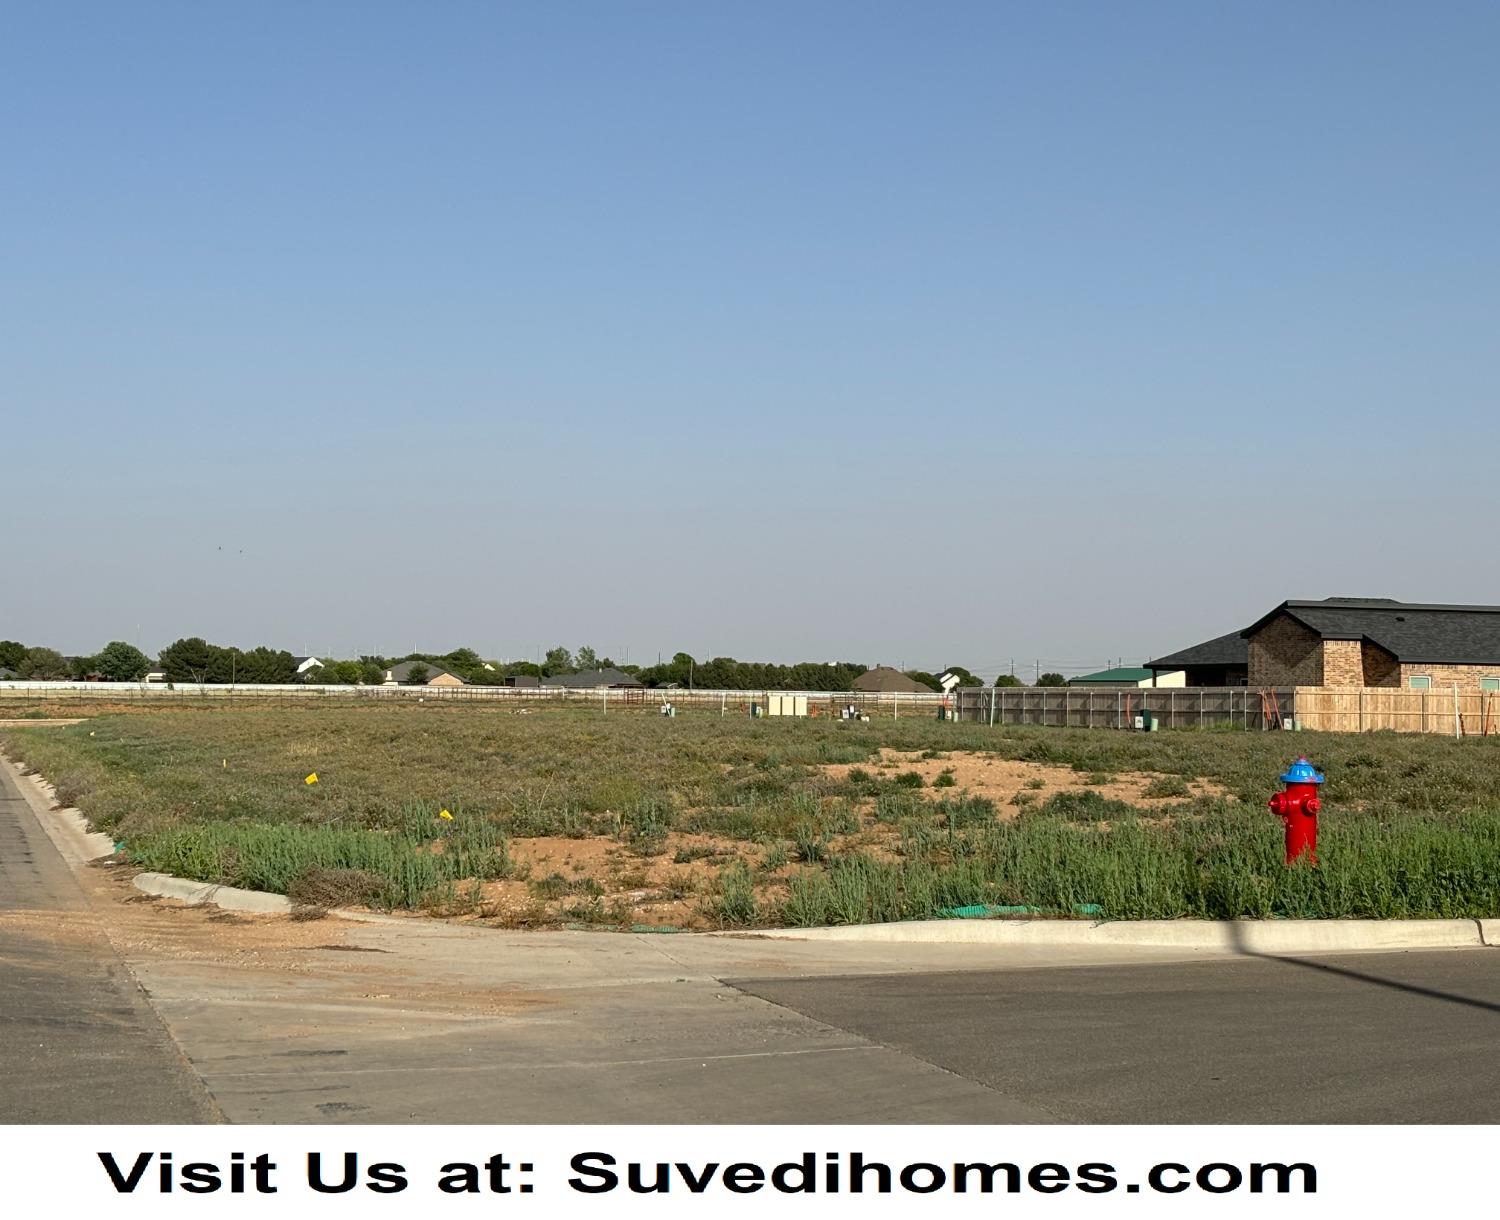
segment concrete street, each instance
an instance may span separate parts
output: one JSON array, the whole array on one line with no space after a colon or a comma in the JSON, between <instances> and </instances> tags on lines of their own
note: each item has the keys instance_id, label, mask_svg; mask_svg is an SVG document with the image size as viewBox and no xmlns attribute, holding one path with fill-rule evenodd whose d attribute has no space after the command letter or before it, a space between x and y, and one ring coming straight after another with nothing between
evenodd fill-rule
<instances>
[{"instance_id":1,"label":"concrete street","mask_svg":"<svg viewBox=\"0 0 1500 1220\"><path fill-rule=\"evenodd\" d=\"M8 773L0 767L0 1070L0 1122L192 1122L216 1120L217 1110L109 941L77 880L42 829Z\"/></svg>"},{"instance_id":2,"label":"concrete street","mask_svg":"<svg viewBox=\"0 0 1500 1220\"><path fill-rule=\"evenodd\" d=\"M1499 1122L1500 953L1487 949L1290 959L1213 955L1186 950L784 941L737 937L512 932L403 918L371 923L244 916L143 898L117 866L68 868L37 821L51 819L30 784L0 775L0 1121L473 1122Z\"/></svg>"}]
</instances>

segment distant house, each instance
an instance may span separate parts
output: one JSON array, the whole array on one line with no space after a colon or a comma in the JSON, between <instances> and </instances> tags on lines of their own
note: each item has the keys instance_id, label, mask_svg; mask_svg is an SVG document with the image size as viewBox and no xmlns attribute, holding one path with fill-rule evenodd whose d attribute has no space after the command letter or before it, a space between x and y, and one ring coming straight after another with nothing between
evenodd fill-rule
<instances>
[{"instance_id":1,"label":"distant house","mask_svg":"<svg viewBox=\"0 0 1500 1220\"><path fill-rule=\"evenodd\" d=\"M570 674L550 675L540 683L550 687L561 687L565 689L641 689L643 684L631 675L613 667L586 670Z\"/></svg>"},{"instance_id":2,"label":"distant house","mask_svg":"<svg viewBox=\"0 0 1500 1220\"><path fill-rule=\"evenodd\" d=\"M1158 658L1146 661L1144 666L1158 675L1158 685L1168 685L1163 679L1168 673L1181 672L1185 679L1175 685L1218 687L1247 685L1249 644L1240 631L1227 634Z\"/></svg>"},{"instance_id":3,"label":"distant house","mask_svg":"<svg viewBox=\"0 0 1500 1220\"><path fill-rule=\"evenodd\" d=\"M518 688L538 688L541 684L541 679L534 675L524 674L508 675L504 680L504 686Z\"/></svg>"},{"instance_id":4,"label":"distant house","mask_svg":"<svg viewBox=\"0 0 1500 1220\"><path fill-rule=\"evenodd\" d=\"M1356 686L1425 689L1457 687L1467 691L1500 691L1500 606L1409 603L1380 598L1329 598L1318 601L1286 600L1242 632L1249 650L1249 681L1255 686Z\"/></svg>"},{"instance_id":5,"label":"distant house","mask_svg":"<svg viewBox=\"0 0 1500 1220\"><path fill-rule=\"evenodd\" d=\"M410 685L412 672L420 668L428 675L418 684L439 687L454 687L466 685L463 679L432 663L419 660L408 660L387 668L383 673L382 685Z\"/></svg>"},{"instance_id":6,"label":"distant house","mask_svg":"<svg viewBox=\"0 0 1500 1220\"><path fill-rule=\"evenodd\" d=\"M143 680L148 683L162 683L167 681L167 675L161 663L157 660L150 663Z\"/></svg>"},{"instance_id":7,"label":"distant house","mask_svg":"<svg viewBox=\"0 0 1500 1220\"><path fill-rule=\"evenodd\" d=\"M853 680L852 690L868 693L933 693L931 688L910 678L899 670L886 666L876 666Z\"/></svg>"},{"instance_id":8,"label":"distant house","mask_svg":"<svg viewBox=\"0 0 1500 1220\"><path fill-rule=\"evenodd\" d=\"M1068 687L1109 688L1147 688L1155 686L1170 687L1181 687L1187 685L1183 671L1171 671L1160 673L1148 667L1116 667L1072 678L1068 682Z\"/></svg>"},{"instance_id":9,"label":"distant house","mask_svg":"<svg viewBox=\"0 0 1500 1220\"><path fill-rule=\"evenodd\" d=\"M305 682L311 682L317 677L316 670L324 668L324 663L319 659L313 656L293 656L293 661L295 666L294 681Z\"/></svg>"},{"instance_id":10,"label":"distant house","mask_svg":"<svg viewBox=\"0 0 1500 1220\"><path fill-rule=\"evenodd\" d=\"M14 670L4 667L0 667L0 681L16 681L20 680L20 675Z\"/></svg>"}]
</instances>

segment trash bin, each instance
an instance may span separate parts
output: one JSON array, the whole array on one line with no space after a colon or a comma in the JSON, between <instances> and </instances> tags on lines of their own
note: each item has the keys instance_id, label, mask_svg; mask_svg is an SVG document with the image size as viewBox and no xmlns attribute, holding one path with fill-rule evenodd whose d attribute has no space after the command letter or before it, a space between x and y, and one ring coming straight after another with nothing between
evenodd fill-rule
<instances>
[{"instance_id":1,"label":"trash bin","mask_svg":"<svg viewBox=\"0 0 1500 1220\"><path fill-rule=\"evenodd\" d=\"M1157 731L1159 727L1159 722L1152 711L1148 709L1143 709L1141 715L1141 726L1144 731Z\"/></svg>"}]
</instances>

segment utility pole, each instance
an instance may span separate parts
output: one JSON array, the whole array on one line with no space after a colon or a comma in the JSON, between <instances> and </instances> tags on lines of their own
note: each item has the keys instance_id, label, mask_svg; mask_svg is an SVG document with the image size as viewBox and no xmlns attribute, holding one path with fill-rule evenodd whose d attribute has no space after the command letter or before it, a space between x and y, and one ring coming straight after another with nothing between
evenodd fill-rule
<instances>
[{"instance_id":1,"label":"utility pole","mask_svg":"<svg viewBox=\"0 0 1500 1220\"><path fill-rule=\"evenodd\" d=\"M1035 663L1035 685L1039 685L1040 671L1040 662L1038 658Z\"/></svg>"}]
</instances>

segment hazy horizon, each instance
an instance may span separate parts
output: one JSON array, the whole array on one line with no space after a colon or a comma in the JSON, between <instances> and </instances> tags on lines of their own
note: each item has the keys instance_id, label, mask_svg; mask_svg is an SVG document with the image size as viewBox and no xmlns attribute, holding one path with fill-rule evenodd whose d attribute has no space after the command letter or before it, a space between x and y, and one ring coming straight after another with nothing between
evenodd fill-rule
<instances>
[{"instance_id":1,"label":"hazy horizon","mask_svg":"<svg viewBox=\"0 0 1500 1220\"><path fill-rule=\"evenodd\" d=\"M13 528L0 597L0 637L85 653L119 637L154 653L179 636L341 655L473 649L519 660L559 643L642 664L675 651L769 661L840 660L1024 674L1137 662L1243 627L1286 597L1385 596L1420 602L1500 602L1492 563L1500 169L1486 117L1500 112L1496 5L769 4L734 6L447 6L36 8L13 13L0 59L11 189L0 241L0 383L8 438L0 479Z\"/></svg>"}]
</instances>

